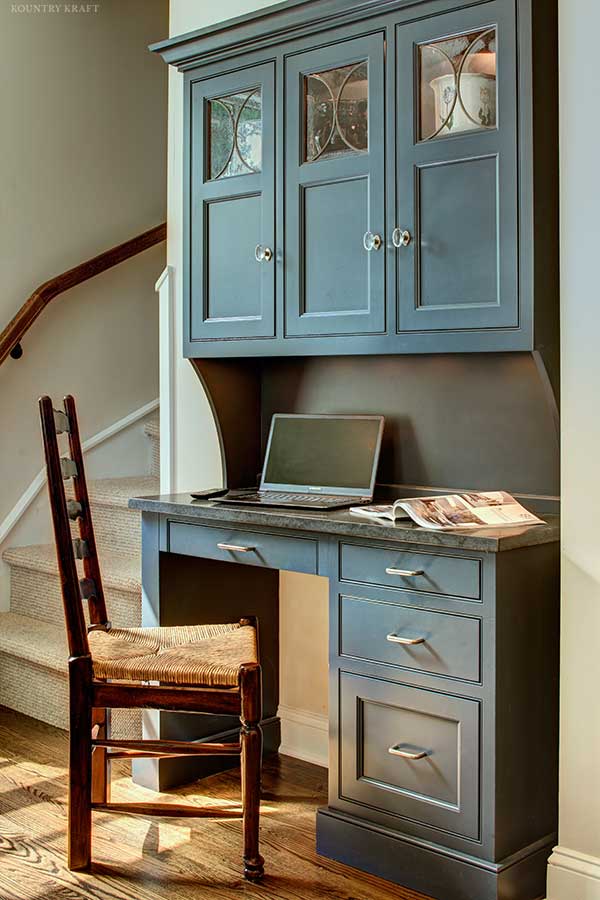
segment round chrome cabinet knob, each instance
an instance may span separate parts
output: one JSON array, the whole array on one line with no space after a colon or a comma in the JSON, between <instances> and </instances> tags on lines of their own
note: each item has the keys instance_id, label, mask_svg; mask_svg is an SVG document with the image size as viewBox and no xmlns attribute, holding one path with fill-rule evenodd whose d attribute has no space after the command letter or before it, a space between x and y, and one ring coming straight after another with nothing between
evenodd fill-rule
<instances>
[{"instance_id":1,"label":"round chrome cabinet knob","mask_svg":"<svg viewBox=\"0 0 600 900\"><path fill-rule=\"evenodd\" d=\"M262 262L264 261L268 262L272 260L273 254L271 248L265 247L261 244L257 244L255 250L255 257L258 262Z\"/></svg>"},{"instance_id":2,"label":"round chrome cabinet knob","mask_svg":"<svg viewBox=\"0 0 600 900\"><path fill-rule=\"evenodd\" d=\"M393 231L392 236L392 242L395 248L405 247L409 245L412 239L411 233L407 230L396 227Z\"/></svg>"},{"instance_id":3,"label":"round chrome cabinet knob","mask_svg":"<svg viewBox=\"0 0 600 900\"><path fill-rule=\"evenodd\" d=\"M382 240L380 235L369 231L364 234L363 241L363 245L365 249L370 252L374 250L378 250L382 244Z\"/></svg>"}]
</instances>

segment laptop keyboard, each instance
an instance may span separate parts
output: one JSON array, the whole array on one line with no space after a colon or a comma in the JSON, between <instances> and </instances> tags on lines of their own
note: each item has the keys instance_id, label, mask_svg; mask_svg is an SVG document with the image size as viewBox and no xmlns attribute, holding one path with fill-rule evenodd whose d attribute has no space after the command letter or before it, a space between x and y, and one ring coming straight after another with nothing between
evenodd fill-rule
<instances>
[{"instance_id":1,"label":"laptop keyboard","mask_svg":"<svg viewBox=\"0 0 600 900\"><path fill-rule=\"evenodd\" d=\"M340 500L339 496L290 492L276 491L269 491L267 492L256 492L256 494L248 495L244 496L243 499L251 499L255 497L262 502L267 501L275 503L285 503L289 502L318 504L328 500Z\"/></svg>"}]
</instances>

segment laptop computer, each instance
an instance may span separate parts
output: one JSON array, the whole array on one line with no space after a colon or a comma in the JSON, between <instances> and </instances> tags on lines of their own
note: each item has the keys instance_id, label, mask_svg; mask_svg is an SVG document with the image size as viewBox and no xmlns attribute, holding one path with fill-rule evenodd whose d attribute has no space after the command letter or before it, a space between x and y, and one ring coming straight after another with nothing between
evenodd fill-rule
<instances>
[{"instance_id":1,"label":"laptop computer","mask_svg":"<svg viewBox=\"0 0 600 900\"><path fill-rule=\"evenodd\" d=\"M341 415L307 415L275 414L272 419L261 480L259 488L231 491L213 501L222 503L320 510L342 508L354 505L368 504L372 501L384 423L383 416Z\"/></svg>"}]
</instances>

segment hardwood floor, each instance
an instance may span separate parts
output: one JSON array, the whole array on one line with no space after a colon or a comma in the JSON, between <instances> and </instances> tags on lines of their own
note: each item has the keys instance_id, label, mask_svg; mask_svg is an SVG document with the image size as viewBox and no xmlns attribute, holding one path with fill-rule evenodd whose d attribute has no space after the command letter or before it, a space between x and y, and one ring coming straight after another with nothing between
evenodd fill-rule
<instances>
[{"instance_id":1,"label":"hardwood floor","mask_svg":"<svg viewBox=\"0 0 600 900\"><path fill-rule=\"evenodd\" d=\"M425 900L422 896L319 856L315 853L314 814L317 807L326 803L326 770L286 757L269 757L264 766L261 832L261 849L266 861L266 877L260 885L247 884L241 876L241 822L237 820L185 819L93 814L93 866L90 873L72 873L65 867L67 782L66 778L67 734L0 706L0 900L204 900L239 900L240 896L261 900ZM211 803L237 809L239 805L239 771L233 770L160 797L174 802ZM120 763L113 773L113 800L148 801L157 798L154 793L130 784L126 763Z\"/></svg>"}]
</instances>

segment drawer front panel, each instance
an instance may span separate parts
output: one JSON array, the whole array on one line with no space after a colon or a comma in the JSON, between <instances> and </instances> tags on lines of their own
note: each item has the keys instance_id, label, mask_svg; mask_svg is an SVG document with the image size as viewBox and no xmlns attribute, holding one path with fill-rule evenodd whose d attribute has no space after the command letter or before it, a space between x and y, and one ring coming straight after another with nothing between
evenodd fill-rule
<instances>
[{"instance_id":1,"label":"drawer front panel","mask_svg":"<svg viewBox=\"0 0 600 900\"><path fill-rule=\"evenodd\" d=\"M169 522L168 533L168 550L173 553L278 569L284 569L312 574L317 574L318 548L317 541L306 538L289 537L275 534L188 524L176 522Z\"/></svg>"},{"instance_id":2,"label":"drawer front panel","mask_svg":"<svg viewBox=\"0 0 600 900\"><path fill-rule=\"evenodd\" d=\"M368 818L370 809L417 822L473 839L479 837L479 702L348 673L340 672L341 798L362 804L362 815Z\"/></svg>"},{"instance_id":3,"label":"drawer front panel","mask_svg":"<svg viewBox=\"0 0 600 900\"><path fill-rule=\"evenodd\" d=\"M480 619L453 615L380 601L341 596L339 601L340 617L340 655L476 682L480 681Z\"/></svg>"},{"instance_id":4,"label":"drawer front panel","mask_svg":"<svg viewBox=\"0 0 600 900\"><path fill-rule=\"evenodd\" d=\"M480 599L480 563L478 559L449 556L426 552L342 543L340 547L340 578L345 580L429 593L450 595L475 600Z\"/></svg>"}]
</instances>

